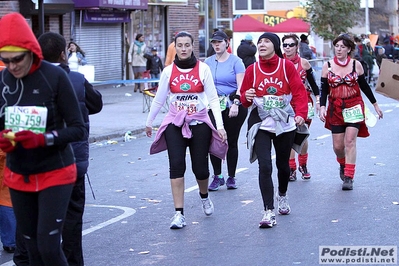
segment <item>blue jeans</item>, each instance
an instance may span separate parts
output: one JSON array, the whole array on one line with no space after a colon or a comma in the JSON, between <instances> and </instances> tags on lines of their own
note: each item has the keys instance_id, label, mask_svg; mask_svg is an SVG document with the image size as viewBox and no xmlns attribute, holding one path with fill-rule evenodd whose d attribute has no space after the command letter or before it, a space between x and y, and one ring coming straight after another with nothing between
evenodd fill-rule
<instances>
[{"instance_id":1,"label":"blue jeans","mask_svg":"<svg viewBox=\"0 0 399 266\"><path fill-rule=\"evenodd\" d=\"M10 247L14 247L16 246L15 242L16 228L16 221L13 209L12 207L2 206L0 206L0 235L3 246Z\"/></svg>"},{"instance_id":2,"label":"blue jeans","mask_svg":"<svg viewBox=\"0 0 399 266\"><path fill-rule=\"evenodd\" d=\"M153 79L158 78L159 80L160 76L160 73L156 74L152 74L151 72L151 78ZM158 84L156 81L155 83L151 83L151 87L154 87L158 85Z\"/></svg>"}]
</instances>

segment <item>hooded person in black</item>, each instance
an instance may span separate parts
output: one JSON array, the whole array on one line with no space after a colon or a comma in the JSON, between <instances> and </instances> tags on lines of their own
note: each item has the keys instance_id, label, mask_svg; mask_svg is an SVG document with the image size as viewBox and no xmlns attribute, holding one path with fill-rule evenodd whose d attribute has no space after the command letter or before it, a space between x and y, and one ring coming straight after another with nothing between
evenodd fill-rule
<instances>
[{"instance_id":1,"label":"hooded person in black","mask_svg":"<svg viewBox=\"0 0 399 266\"><path fill-rule=\"evenodd\" d=\"M241 40L241 43L238 47L237 52L237 56L241 58L246 68L250 65L257 61L255 55L257 51L257 47L256 46L253 42L253 37L249 34L245 35L245 39Z\"/></svg>"}]
</instances>

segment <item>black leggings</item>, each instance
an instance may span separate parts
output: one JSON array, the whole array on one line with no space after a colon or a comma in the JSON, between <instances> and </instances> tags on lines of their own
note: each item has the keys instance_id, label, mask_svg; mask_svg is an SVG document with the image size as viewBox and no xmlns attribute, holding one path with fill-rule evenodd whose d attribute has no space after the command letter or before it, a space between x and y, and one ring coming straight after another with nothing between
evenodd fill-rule
<instances>
[{"instance_id":1,"label":"black leggings","mask_svg":"<svg viewBox=\"0 0 399 266\"><path fill-rule=\"evenodd\" d=\"M204 180L209 178L209 173L208 156L210 143L212 135L210 127L205 123L190 126L192 133L192 137L189 139L183 137L181 130L183 129L172 124L169 124L164 132L168 151L170 172L170 178L173 179L183 177L186 170L186 163L185 159L187 146L189 147L193 172L197 180Z\"/></svg>"},{"instance_id":2,"label":"black leggings","mask_svg":"<svg viewBox=\"0 0 399 266\"><path fill-rule=\"evenodd\" d=\"M10 189L10 193L17 222L17 234L21 234L29 255L29 266L69 266L61 248L61 235L67 208L73 186L72 184L51 187L38 192L26 192Z\"/></svg>"},{"instance_id":3,"label":"black leggings","mask_svg":"<svg viewBox=\"0 0 399 266\"><path fill-rule=\"evenodd\" d=\"M228 149L227 154L227 161L228 177L235 177L238 159L238 140L241 128L246 118L248 111L249 110L241 105L240 104L239 109L238 116L230 118L228 115L230 109L228 108L222 112L222 116L225 130L227 134ZM218 175L222 173L222 160L214 155L210 155L210 157L214 173L214 175ZM209 111L210 118L215 126L215 120L212 111Z\"/></svg>"},{"instance_id":4,"label":"black leggings","mask_svg":"<svg viewBox=\"0 0 399 266\"><path fill-rule=\"evenodd\" d=\"M259 183L265 210L274 209L274 188L272 178L272 168L271 149L272 139L275 150L278 182L278 189L280 193L286 193L288 186L290 173L289 158L295 135L295 130L290 132L280 134L279 136L264 130L259 130L255 138L254 150L258 158L259 172Z\"/></svg>"}]
</instances>

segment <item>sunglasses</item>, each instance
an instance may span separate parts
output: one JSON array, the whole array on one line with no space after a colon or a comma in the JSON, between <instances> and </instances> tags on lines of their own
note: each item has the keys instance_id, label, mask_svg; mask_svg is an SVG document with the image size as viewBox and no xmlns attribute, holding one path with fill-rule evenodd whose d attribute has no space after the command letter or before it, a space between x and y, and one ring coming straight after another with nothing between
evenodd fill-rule
<instances>
[{"instance_id":1,"label":"sunglasses","mask_svg":"<svg viewBox=\"0 0 399 266\"><path fill-rule=\"evenodd\" d=\"M286 43L283 43L283 46L284 48L289 47L293 47L297 45L294 43L288 43L290 44Z\"/></svg>"},{"instance_id":2,"label":"sunglasses","mask_svg":"<svg viewBox=\"0 0 399 266\"><path fill-rule=\"evenodd\" d=\"M15 64L19 63L23 60L27 53L25 53L21 54L21 55L10 58L1 58L0 56L0 60L5 64L9 64L11 63Z\"/></svg>"}]
</instances>

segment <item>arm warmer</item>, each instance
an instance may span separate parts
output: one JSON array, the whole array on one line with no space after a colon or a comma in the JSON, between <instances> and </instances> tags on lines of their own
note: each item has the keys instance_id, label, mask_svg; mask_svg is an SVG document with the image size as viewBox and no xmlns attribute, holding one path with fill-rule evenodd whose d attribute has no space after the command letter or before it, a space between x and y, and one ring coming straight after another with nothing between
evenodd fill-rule
<instances>
[{"instance_id":1,"label":"arm warmer","mask_svg":"<svg viewBox=\"0 0 399 266\"><path fill-rule=\"evenodd\" d=\"M358 83L360 87L360 88L372 104L376 103L376 100L372 91L369 85L365 79L364 73L363 75L358 76Z\"/></svg>"},{"instance_id":2,"label":"arm warmer","mask_svg":"<svg viewBox=\"0 0 399 266\"><path fill-rule=\"evenodd\" d=\"M321 81L321 88L322 88L320 100L320 106L326 106L327 98L328 93L329 95L329 87L327 78L323 78L322 76Z\"/></svg>"},{"instance_id":3,"label":"arm warmer","mask_svg":"<svg viewBox=\"0 0 399 266\"><path fill-rule=\"evenodd\" d=\"M311 87L314 94L316 96L320 94L319 88L316 83L313 75L313 69L311 68L307 70L306 69L307 76L307 80L310 86Z\"/></svg>"}]
</instances>

